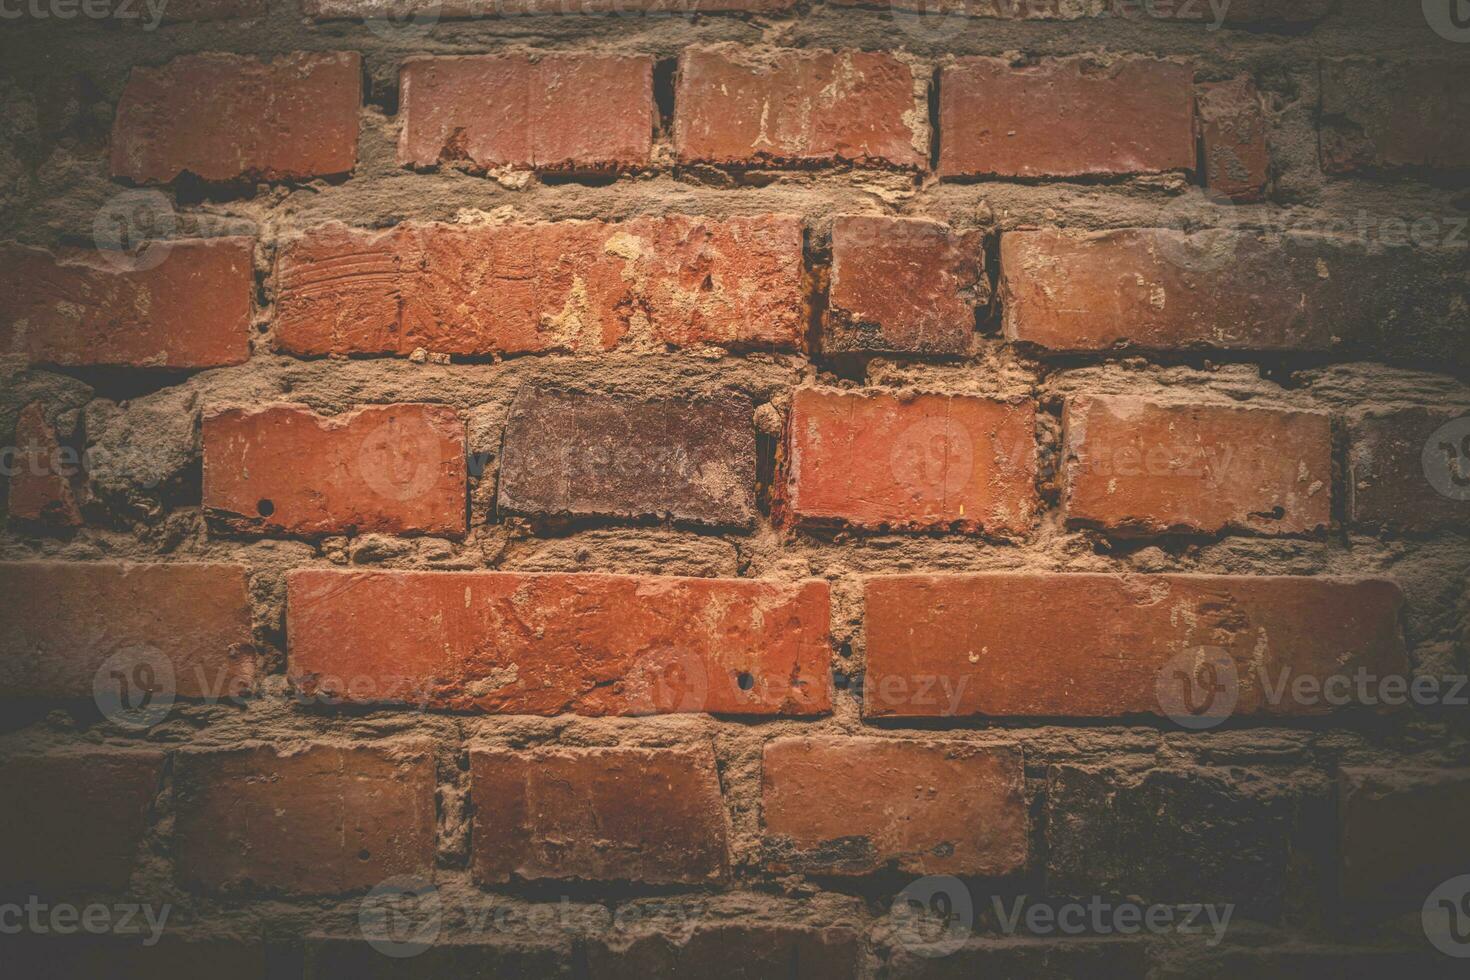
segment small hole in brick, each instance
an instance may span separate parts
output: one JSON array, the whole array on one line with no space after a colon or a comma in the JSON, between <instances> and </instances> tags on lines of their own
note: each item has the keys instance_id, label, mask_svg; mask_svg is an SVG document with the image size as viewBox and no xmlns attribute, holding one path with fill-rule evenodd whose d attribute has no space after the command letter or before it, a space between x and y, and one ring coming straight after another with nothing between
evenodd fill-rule
<instances>
[{"instance_id":1,"label":"small hole in brick","mask_svg":"<svg viewBox=\"0 0 1470 980\"><path fill-rule=\"evenodd\" d=\"M754 687L755 681L753 675L747 672L740 672L737 676L737 683L739 688L744 691L749 691Z\"/></svg>"},{"instance_id":2,"label":"small hole in brick","mask_svg":"<svg viewBox=\"0 0 1470 980\"><path fill-rule=\"evenodd\" d=\"M369 850L365 849L361 849L357 856L359 860L366 861L371 858L371 854Z\"/></svg>"},{"instance_id":3,"label":"small hole in brick","mask_svg":"<svg viewBox=\"0 0 1470 980\"><path fill-rule=\"evenodd\" d=\"M274 512L275 508L273 502L269 499L261 499L257 504L257 509L260 516L265 517L270 517Z\"/></svg>"}]
</instances>

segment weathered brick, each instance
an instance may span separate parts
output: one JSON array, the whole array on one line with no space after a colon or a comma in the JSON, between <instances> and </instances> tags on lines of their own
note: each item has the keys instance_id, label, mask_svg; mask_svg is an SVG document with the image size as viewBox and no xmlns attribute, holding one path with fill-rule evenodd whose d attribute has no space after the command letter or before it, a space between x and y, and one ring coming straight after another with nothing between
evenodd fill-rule
<instances>
[{"instance_id":1,"label":"weathered brick","mask_svg":"<svg viewBox=\"0 0 1470 980\"><path fill-rule=\"evenodd\" d=\"M454 409L439 405L407 404L362 407L339 416L323 417L304 406L280 404L246 409L218 409L205 414L203 422L203 505L212 518L234 530L250 533L312 536L343 533L425 533L459 537L467 531L465 426Z\"/></svg>"},{"instance_id":2,"label":"weathered brick","mask_svg":"<svg viewBox=\"0 0 1470 980\"><path fill-rule=\"evenodd\" d=\"M25 355L31 363L70 366L117 366L185 369L241 364L249 357L249 331L254 285L252 240L236 238L155 242L141 256L71 249L56 253L17 247L0 248L0 352Z\"/></svg>"},{"instance_id":3,"label":"weathered brick","mask_svg":"<svg viewBox=\"0 0 1470 980\"><path fill-rule=\"evenodd\" d=\"M1331 10L1332 0L1232 0L1228 3L1210 3L1205 0L830 0L839 7L864 7L895 11L900 18L907 12L929 18L957 15L1014 20L1075 20L1091 18L1144 22L1186 22L1269 28L1274 26L1295 28L1322 18ZM931 32L943 24L919 24Z\"/></svg>"},{"instance_id":4,"label":"weathered brick","mask_svg":"<svg viewBox=\"0 0 1470 980\"><path fill-rule=\"evenodd\" d=\"M640 400L593 394L562 392L527 387L518 392L505 428L499 475L498 508L505 513L579 517L602 516L625 518L656 517L703 524L748 527L756 516L756 458L752 403L741 395Z\"/></svg>"},{"instance_id":5,"label":"weathered brick","mask_svg":"<svg viewBox=\"0 0 1470 980\"><path fill-rule=\"evenodd\" d=\"M1470 67L1463 63L1441 64L1427 61L1403 62L1356 59L1325 61L1322 66L1322 90L1320 148L1322 169L1332 174L1401 168L1460 170L1470 167L1470 107L1463 95L1470 83Z\"/></svg>"},{"instance_id":6,"label":"weathered brick","mask_svg":"<svg viewBox=\"0 0 1470 980\"><path fill-rule=\"evenodd\" d=\"M939 99L940 143L938 166L942 177L1063 177L1160 173L1195 170L1193 71L1177 63L1129 57L1104 66L1087 59L1045 59L1034 65L1017 66L996 58L962 58L942 70Z\"/></svg>"},{"instance_id":7,"label":"weathered brick","mask_svg":"<svg viewBox=\"0 0 1470 980\"><path fill-rule=\"evenodd\" d=\"M1348 506L1351 521L1361 526L1384 526L1413 531L1470 526L1470 429L1470 409L1416 407L1360 416L1349 424Z\"/></svg>"},{"instance_id":8,"label":"weathered brick","mask_svg":"<svg viewBox=\"0 0 1470 980\"><path fill-rule=\"evenodd\" d=\"M7 624L0 636L0 697L71 699L93 697L95 675L111 657L122 654L146 658L157 669L167 660L173 676L155 675L150 689L190 697L232 697L252 688L257 669L245 567L225 564L126 564L35 561L0 563L0 595L7 596Z\"/></svg>"},{"instance_id":9,"label":"weathered brick","mask_svg":"<svg viewBox=\"0 0 1470 980\"><path fill-rule=\"evenodd\" d=\"M447 928L427 948L415 944L412 935L394 931L403 927L402 919L387 914L382 921L383 933L376 946L359 937L310 937L305 944L302 980L338 980L347 976L357 980L438 980L455 977L495 980L521 977L551 980L573 980L586 974L576 973L570 940L557 936L558 928L547 929L553 934L545 939L495 938L491 941L453 942ZM519 906L513 914L485 920L498 929L501 923L517 923L523 910L527 922L561 923L566 920L566 907L559 904L550 910L543 906ZM487 895L484 906L474 905L472 910L500 914L506 907ZM427 922L430 911L406 916L412 925ZM381 948L412 955L385 955ZM440 898L441 922L446 900Z\"/></svg>"},{"instance_id":10,"label":"weathered brick","mask_svg":"<svg viewBox=\"0 0 1470 980\"><path fill-rule=\"evenodd\" d=\"M178 938L174 917L165 918L164 908L175 915L170 905L148 904L126 921L124 912L115 911L111 920L115 928L130 930L125 936L59 935L51 932L7 937L5 951L7 968L26 980L75 980L82 977L105 977L109 980L197 980L204 975L216 980L269 980L266 943L258 937L231 939ZM79 907L82 917L90 906Z\"/></svg>"},{"instance_id":11,"label":"weathered brick","mask_svg":"<svg viewBox=\"0 0 1470 980\"><path fill-rule=\"evenodd\" d=\"M82 749L11 757L0 764L0 797L6 801L0 809L0 881L7 889L24 884L42 889L47 894L88 890L125 891L149 822L152 805L160 786L164 756L159 752Z\"/></svg>"},{"instance_id":12,"label":"weathered brick","mask_svg":"<svg viewBox=\"0 0 1470 980\"><path fill-rule=\"evenodd\" d=\"M1269 174L1270 158L1266 140L1266 122L1260 96L1249 77L1243 76L1227 81L1200 85L1197 97L1201 128L1203 167L1207 185L1212 192L1242 203L1258 202L1264 199Z\"/></svg>"},{"instance_id":13,"label":"weathered brick","mask_svg":"<svg viewBox=\"0 0 1470 980\"><path fill-rule=\"evenodd\" d=\"M1023 869L1028 854L1028 816L1020 750L983 748L956 741L920 741L842 737L785 739L767 744L764 751L762 808L770 863L774 868L838 874L866 874L892 864L908 874L1003 875Z\"/></svg>"},{"instance_id":14,"label":"weathered brick","mask_svg":"<svg viewBox=\"0 0 1470 980\"><path fill-rule=\"evenodd\" d=\"M1034 406L967 396L929 395L913 396L800 388L793 395L787 442L783 509L798 523L818 524L838 522L869 529L951 529L972 533L1021 534L1030 528L1037 506Z\"/></svg>"},{"instance_id":15,"label":"weathered brick","mask_svg":"<svg viewBox=\"0 0 1470 980\"><path fill-rule=\"evenodd\" d=\"M967 355L973 350L978 309L989 306L990 284L984 269L984 247L981 232L953 232L948 225L931 220L869 216L842 216L835 220L832 233L832 276L822 344L825 353L895 353Z\"/></svg>"},{"instance_id":16,"label":"weathered brick","mask_svg":"<svg viewBox=\"0 0 1470 980\"><path fill-rule=\"evenodd\" d=\"M1068 522L1126 534L1205 533L1240 530L1264 534L1308 533L1326 527L1331 519L1332 452L1330 419L1326 414L1196 403L1164 404L1133 396L1069 397L1064 410L1064 497Z\"/></svg>"},{"instance_id":17,"label":"weathered brick","mask_svg":"<svg viewBox=\"0 0 1470 980\"><path fill-rule=\"evenodd\" d=\"M17 421L13 453L4 462L11 471L7 506L10 519L37 522L60 527L77 527L82 522L71 480L80 473L76 454L65 454L54 430L45 418L45 406L37 401L23 409Z\"/></svg>"},{"instance_id":18,"label":"weathered brick","mask_svg":"<svg viewBox=\"0 0 1470 980\"><path fill-rule=\"evenodd\" d=\"M435 769L429 742L413 741L399 744L278 746L267 745L231 750L181 752L175 758L176 858L180 875L191 888L232 892L249 887L301 894L330 894L368 888L393 875L431 875L436 852Z\"/></svg>"},{"instance_id":19,"label":"weathered brick","mask_svg":"<svg viewBox=\"0 0 1470 980\"><path fill-rule=\"evenodd\" d=\"M579 173L613 173L646 167L651 161L654 124L653 57L644 55L571 54L531 57L485 55L413 58L403 64L400 83L400 112L403 122L398 149L398 163L418 167L463 163L480 172L502 168Z\"/></svg>"},{"instance_id":20,"label":"weathered brick","mask_svg":"<svg viewBox=\"0 0 1470 980\"><path fill-rule=\"evenodd\" d=\"M361 702L408 701L448 709L527 714L628 715L689 712L808 715L830 711L828 586L819 580L795 584L747 580L580 574L387 572L376 573L297 570L288 579L288 637L292 678L302 690Z\"/></svg>"},{"instance_id":21,"label":"weathered brick","mask_svg":"<svg viewBox=\"0 0 1470 980\"><path fill-rule=\"evenodd\" d=\"M674 142L680 162L739 167L800 167L845 164L922 170L927 165L929 136L927 112L911 68L887 52L750 49L732 45L685 48L680 59L675 101Z\"/></svg>"},{"instance_id":22,"label":"weathered brick","mask_svg":"<svg viewBox=\"0 0 1470 980\"><path fill-rule=\"evenodd\" d=\"M1005 976L1058 980L1085 977L1151 977L1147 955L1148 945L1134 937L1095 939L1081 937L1047 938L979 937L970 939L953 951L939 957L934 953L948 948L925 945L926 934L919 930L917 943L910 942L904 932L880 941L885 978L892 980L973 980L977 977ZM1014 900L1004 903L1008 911ZM982 914L977 906L976 918Z\"/></svg>"},{"instance_id":23,"label":"weathered brick","mask_svg":"<svg viewBox=\"0 0 1470 980\"><path fill-rule=\"evenodd\" d=\"M1305 686L1335 676L1351 680L1360 669L1377 680L1409 673L1399 621L1403 599L1398 587L1387 581L1322 577L990 573L969 575L918 575L869 578L865 587L867 651L863 712L868 716L1116 717L1136 714L1181 715L1193 710L1202 718L1314 715L1331 710L1338 695L1357 700L1357 683L1316 693ZM1237 682L1236 698L1227 693L1227 673Z\"/></svg>"},{"instance_id":24,"label":"weathered brick","mask_svg":"<svg viewBox=\"0 0 1470 980\"><path fill-rule=\"evenodd\" d=\"M603 980L676 980L689 977L796 978L803 980L856 980L860 946L852 929L756 924L699 924L688 935L641 934L590 943L587 950L590 975Z\"/></svg>"},{"instance_id":25,"label":"weathered brick","mask_svg":"<svg viewBox=\"0 0 1470 980\"><path fill-rule=\"evenodd\" d=\"M444 19L472 19L532 15L577 17L604 14L631 14L636 13L686 15L728 12L772 14L787 12L795 6L797 0L442 0L355 0L304 0L303 13L315 20L390 18L405 19L416 13L425 18L422 23L431 24L429 17Z\"/></svg>"},{"instance_id":26,"label":"weathered brick","mask_svg":"<svg viewBox=\"0 0 1470 980\"><path fill-rule=\"evenodd\" d=\"M525 752L485 749L471 750L471 792L474 805L472 872L479 883L548 879L622 880L655 884L704 884L724 878L728 868L728 817L721 795L713 752L707 744L695 747L644 749L639 748L545 749Z\"/></svg>"},{"instance_id":27,"label":"weathered brick","mask_svg":"<svg viewBox=\"0 0 1470 980\"><path fill-rule=\"evenodd\" d=\"M1150 903L1232 903L1237 917L1270 920L1280 915L1285 903L1291 859L1310 827L1311 795L1319 790L1309 782L1235 768L1151 769L1139 774L1112 769L1065 765L1051 767L1047 776L1047 893L1055 895L1125 895Z\"/></svg>"},{"instance_id":28,"label":"weathered brick","mask_svg":"<svg viewBox=\"0 0 1470 980\"><path fill-rule=\"evenodd\" d=\"M1158 950L1151 969L1146 971L1150 980L1199 980L1203 978L1250 977L1254 980L1326 980L1330 978L1351 978L1365 980L1387 977L1412 977L1416 980L1457 980L1463 964L1427 946L1419 949L1370 946L1363 943L1360 936L1348 935L1343 945L1322 946L1294 944L1211 949L1206 943L1184 944L1168 953Z\"/></svg>"},{"instance_id":29,"label":"weathered brick","mask_svg":"<svg viewBox=\"0 0 1470 980\"><path fill-rule=\"evenodd\" d=\"M356 52L292 53L268 61L232 54L208 52L181 56L161 67L134 67L119 102L111 137L111 174L141 183L167 183L187 173L206 181L287 180L349 173L355 167L361 88L361 58Z\"/></svg>"},{"instance_id":30,"label":"weathered brick","mask_svg":"<svg viewBox=\"0 0 1470 980\"><path fill-rule=\"evenodd\" d=\"M280 349L293 354L409 354L418 349L468 356L553 351L599 352L617 347L661 349L663 345L798 348L806 328L801 223L790 216L765 215L717 221L679 216L634 219L623 223L581 222L503 226L401 225L387 232L354 231L340 225L321 226L283 245L277 260L278 305L275 338Z\"/></svg>"},{"instance_id":31,"label":"weathered brick","mask_svg":"<svg viewBox=\"0 0 1470 980\"><path fill-rule=\"evenodd\" d=\"M1399 908L1418 910L1439 883L1470 872L1470 845L1462 831L1470 817L1470 770L1343 768L1339 783L1339 818L1341 857L1340 886L1343 899L1360 910Z\"/></svg>"}]
</instances>

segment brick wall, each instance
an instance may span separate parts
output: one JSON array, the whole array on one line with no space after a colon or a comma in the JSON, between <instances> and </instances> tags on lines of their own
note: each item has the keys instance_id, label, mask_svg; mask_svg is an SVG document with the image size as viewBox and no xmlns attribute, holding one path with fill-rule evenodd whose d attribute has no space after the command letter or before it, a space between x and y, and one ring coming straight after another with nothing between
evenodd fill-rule
<instances>
[{"instance_id":1,"label":"brick wall","mask_svg":"<svg viewBox=\"0 0 1470 980\"><path fill-rule=\"evenodd\" d=\"M1202 3L855 0L453 0L178 0L162 7L33 5L0 36L0 500L0 953L30 976L694 976L769 977L1450 975L1467 952L1470 790L1470 135L1470 36L1431 6L1356 0Z\"/></svg>"}]
</instances>

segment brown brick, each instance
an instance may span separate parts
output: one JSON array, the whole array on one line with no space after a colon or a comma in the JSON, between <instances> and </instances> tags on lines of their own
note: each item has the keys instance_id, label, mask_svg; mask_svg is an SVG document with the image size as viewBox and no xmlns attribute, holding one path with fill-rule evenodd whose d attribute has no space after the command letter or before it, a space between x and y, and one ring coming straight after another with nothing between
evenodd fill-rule
<instances>
[{"instance_id":1,"label":"brown brick","mask_svg":"<svg viewBox=\"0 0 1470 980\"><path fill-rule=\"evenodd\" d=\"M1100 528L1126 534L1209 533L1243 530L1267 535L1309 533L1326 527L1331 519L1332 452L1330 419L1324 414L1194 403L1164 404L1132 396L1070 397L1064 412L1064 499L1069 523Z\"/></svg>"},{"instance_id":2,"label":"brown brick","mask_svg":"<svg viewBox=\"0 0 1470 980\"><path fill-rule=\"evenodd\" d=\"M114 980L195 980L206 975L213 980L269 980L266 943L259 937L195 939L176 936L177 912L170 907L170 919L163 919L163 905L146 906L125 923L123 911L116 911L111 920L115 928L133 931L120 936L32 934L6 938L6 963L16 976L31 980L75 980L86 977ZM161 938L154 940L154 929L162 928Z\"/></svg>"},{"instance_id":3,"label":"brown brick","mask_svg":"<svg viewBox=\"0 0 1470 980\"><path fill-rule=\"evenodd\" d=\"M644 748L544 749L526 752L487 749L471 750L471 791L474 807L472 870L477 883L548 879L622 880L655 884L704 884L722 879L727 871L728 820L710 747Z\"/></svg>"},{"instance_id":4,"label":"brown brick","mask_svg":"<svg viewBox=\"0 0 1470 980\"><path fill-rule=\"evenodd\" d=\"M1358 417L1349 424L1349 520L1361 526L1385 526L1408 531L1421 531L1470 526L1470 409L1434 408L1420 406Z\"/></svg>"},{"instance_id":5,"label":"brown brick","mask_svg":"<svg viewBox=\"0 0 1470 980\"><path fill-rule=\"evenodd\" d=\"M287 180L349 173L355 167L361 88L361 59L356 52L290 53L268 61L232 54L211 52L181 56L162 67L134 67L117 108L111 138L111 174L141 183L166 183L186 173L206 181Z\"/></svg>"},{"instance_id":6,"label":"brown brick","mask_svg":"<svg viewBox=\"0 0 1470 980\"><path fill-rule=\"evenodd\" d=\"M1160 173L1196 169L1192 70L1180 64L1139 58L1121 59L1106 67L1085 59L1045 59L1036 65L1016 66L996 58L963 58L943 69L940 85L940 132L939 173L945 177L1063 177Z\"/></svg>"},{"instance_id":7,"label":"brown brick","mask_svg":"<svg viewBox=\"0 0 1470 980\"><path fill-rule=\"evenodd\" d=\"M870 578L865 585L867 653L863 712L868 716L1116 717L1137 714L1184 715L1186 670L1192 670L1198 713L1204 720L1251 716L1285 717L1326 713L1339 693L1355 698L1355 688L1300 694L1302 686L1336 676L1351 679L1360 669L1376 679L1405 675L1409 669L1399 623L1404 597L1389 581L1320 577L989 573L969 575L914 575ZM1226 659L1238 684L1236 699L1223 692L1226 671L1205 669Z\"/></svg>"},{"instance_id":8,"label":"brown brick","mask_svg":"<svg viewBox=\"0 0 1470 980\"><path fill-rule=\"evenodd\" d=\"M634 715L689 712L756 715L810 715L830 711L828 586L819 580L793 584L748 580L545 573L348 572L297 570L288 579L288 635L292 678L302 690L360 702L407 701L440 708L523 714Z\"/></svg>"},{"instance_id":9,"label":"brown brick","mask_svg":"<svg viewBox=\"0 0 1470 980\"><path fill-rule=\"evenodd\" d=\"M635 400L602 395L522 388L514 401L503 439L497 505L505 513L579 517L602 516L630 519L652 517L719 526L750 527L756 515L756 462L753 406L747 397L732 395Z\"/></svg>"},{"instance_id":10,"label":"brown brick","mask_svg":"<svg viewBox=\"0 0 1470 980\"><path fill-rule=\"evenodd\" d=\"M739 923L721 924L698 923L690 932L673 936L655 933L595 941L588 946L589 974L601 980L678 980L691 977L796 978L803 980L857 980L860 945L852 929Z\"/></svg>"},{"instance_id":11,"label":"brown brick","mask_svg":"<svg viewBox=\"0 0 1470 980\"><path fill-rule=\"evenodd\" d=\"M319 227L283 246L277 261L278 306L275 336L279 348L292 354L410 354L417 349L468 356L554 351L598 352L618 347L647 349L705 344L736 348L799 348L806 326L801 223L791 216L767 215L718 221L680 216L635 219L624 223L580 222L501 226L401 225L387 233L350 230L338 224Z\"/></svg>"},{"instance_id":12,"label":"brown brick","mask_svg":"<svg viewBox=\"0 0 1470 980\"><path fill-rule=\"evenodd\" d=\"M1470 83L1470 64L1441 64L1425 61L1410 63L1355 59L1324 61L1322 68L1322 119L1319 145L1323 170L1335 174L1402 168L1461 170L1470 167L1470 105L1463 96Z\"/></svg>"},{"instance_id":13,"label":"brown brick","mask_svg":"<svg viewBox=\"0 0 1470 980\"><path fill-rule=\"evenodd\" d=\"M1361 909L1399 908L1418 910L1439 883L1470 872L1470 846L1462 831L1470 817L1470 770L1343 768L1339 780L1339 816L1341 851L1340 883L1343 900Z\"/></svg>"},{"instance_id":14,"label":"brown brick","mask_svg":"<svg viewBox=\"0 0 1470 980\"><path fill-rule=\"evenodd\" d=\"M173 693L183 697L232 697L253 686L256 666L246 568L236 564L129 564L34 561L0 563L0 592L8 604L6 629L0 633L0 697L68 699L93 697L95 677L100 667L116 654L154 653L171 663ZM156 677L154 690L168 690L167 677Z\"/></svg>"},{"instance_id":15,"label":"brown brick","mask_svg":"<svg viewBox=\"0 0 1470 980\"><path fill-rule=\"evenodd\" d=\"M884 52L749 49L731 45L685 48L681 56L675 101L674 146L681 162L740 167L846 165L922 169L927 165L929 135L927 113L910 66Z\"/></svg>"},{"instance_id":16,"label":"brown brick","mask_svg":"<svg viewBox=\"0 0 1470 980\"><path fill-rule=\"evenodd\" d=\"M0 277L0 352L25 355L31 363L70 366L117 366L183 369L216 367L242 363L249 357L249 331L254 285L252 240L245 238L156 242L137 258L109 252L66 250L58 253L15 247L0 249L5 271Z\"/></svg>"},{"instance_id":17,"label":"brown brick","mask_svg":"<svg viewBox=\"0 0 1470 980\"><path fill-rule=\"evenodd\" d=\"M164 756L159 752L84 749L11 757L0 764L0 797L6 801L0 809L0 882L8 888L24 884L40 888L47 894L93 890L126 891L162 776Z\"/></svg>"},{"instance_id":18,"label":"brown brick","mask_svg":"<svg viewBox=\"0 0 1470 980\"><path fill-rule=\"evenodd\" d=\"M977 307L986 308L990 301L990 282L985 273L983 236L978 232L954 232L945 224L930 220L869 216L837 217L832 231L832 277L822 345L825 353L903 353L965 356L972 352L977 321Z\"/></svg>"},{"instance_id":19,"label":"brown brick","mask_svg":"<svg viewBox=\"0 0 1470 980\"><path fill-rule=\"evenodd\" d=\"M963 742L831 737L784 739L767 744L764 752L762 809L771 865L778 870L793 868L815 873L866 874L892 864L908 875L1004 875L1024 868L1028 851L1028 815L1020 750L980 748Z\"/></svg>"},{"instance_id":20,"label":"brown brick","mask_svg":"<svg viewBox=\"0 0 1470 980\"><path fill-rule=\"evenodd\" d=\"M925 19L960 15L1011 20L1075 20L1093 18L1147 23L1156 21L1216 24L1221 17L1226 26L1285 27L1296 28L1324 17L1331 9L1332 0L1232 0L1225 4L1211 4L1205 0L830 0L839 7L858 7L914 13ZM945 22L920 20L917 26L927 37L944 28Z\"/></svg>"},{"instance_id":21,"label":"brown brick","mask_svg":"<svg viewBox=\"0 0 1470 980\"><path fill-rule=\"evenodd\" d=\"M1270 164L1270 158L1266 140L1266 120L1259 93L1250 79L1243 76L1229 81L1200 85L1197 97L1201 128L1204 173L1207 185L1212 192L1242 203L1258 202L1264 199Z\"/></svg>"},{"instance_id":22,"label":"brown brick","mask_svg":"<svg viewBox=\"0 0 1470 980\"><path fill-rule=\"evenodd\" d=\"M253 888L301 894L330 894L369 888L394 875L431 875L436 853L435 770L430 744L422 740L397 745L380 743L372 747L328 744L261 746L232 750L180 752L175 764L176 858L180 875L190 887L222 892Z\"/></svg>"},{"instance_id":23,"label":"brown brick","mask_svg":"<svg viewBox=\"0 0 1470 980\"><path fill-rule=\"evenodd\" d=\"M587 974L576 972L569 930L552 927L545 938L506 937L492 936L488 942L477 935L470 942L456 942L447 926L427 948L417 944L410 933L397 932L405 925L426 923L431 913L421 904L419 913L409 912L406 922L388 915L381 921L385 934L372 933L376 946L359 934L348 937L309 937L304 945L304 974L290 973L291 980L341 980L442 980L449 977L483 980L534 978L538 980L579 980ZM503 901L487 895L466 910L486 917L482 921L492 930L520 924L522 914L528 923L577 922L577 909L569 911L565 905L519 905L511 912ZM448 900L440 897L440 917L449 910ZM385 955L382 949L413 955ZM369 928L379 928L370 918Z\"/></svg>"},{"instance_id":24,"label":"brown brick","mask_svg":"<svg viewBox=\"0 0 1470 980\"><path fill-rule=\"evenodd\" d=\"M794 392L787 441L784 510L797 522L815 524L839 522L870 529L950 529L971 533L1022 534L1030 528L1037 508L1034 406L967 396L927 395L913 396L803 388Z\"/></svg>"},{"instance_id":25,"label":"brown brick","mask_svg":"<svg viewBox=\"0 0 1470 980\"><path fill-rule=\"evenodd\" d=\"M652 87L653 57L644 55L569 54L538 57L485 55L411 58L403 64L400 83L400 113L404 121L398 147L398 163L418 167L463 163L480 172L501 168L580 173L613 173L647 167L651 161L655 106Z\"/></svg>"},{"instance_id":26,"label":"brown brick","mask_svg":"<svg viewBox=\"0 0 1470 980\"><path fill-rule=\"evenodd\" d=\"M82 523L71 481L80 473L79 456L71 451L64 452L54 430L45 418L45 406L37 401L23 409L16 423L14 454L5 463L12 469L7 506L10 519L37 522L60 527L76 527Z\"/></svg>"},{"instance_id":27,"label":"brown brick","mask_svg":"<svg viewBox=\"0 0 1470 980\"><path fill-rule=\"evenodd\" d=\"M311 536L346 533L423 533L460 537L466 532L466 469L464 424L454 409L439 405L406 404L363 407L331 418L318 415L305 406L281 404L206 412L203 423L203 505L210 516L231 529L248 533Z\"/></svg>"},{"instance_id":28,"label":"brown brick","mask_svg":"<svg viewBox=\"0 0 1470 980\"><path fill-rule=\"evenodd\" d=\"M409 12L420 11L423 23L432 25L431 16L441 19L474 19L529 15L562 16L572 18L603 14L666 13L676 15L731 12L765 14L782 13L793 9L797 0L442 0L344 0L303 0L303 13L315 20L328 20L403 17Z\"/></svg>"}]
</instances>

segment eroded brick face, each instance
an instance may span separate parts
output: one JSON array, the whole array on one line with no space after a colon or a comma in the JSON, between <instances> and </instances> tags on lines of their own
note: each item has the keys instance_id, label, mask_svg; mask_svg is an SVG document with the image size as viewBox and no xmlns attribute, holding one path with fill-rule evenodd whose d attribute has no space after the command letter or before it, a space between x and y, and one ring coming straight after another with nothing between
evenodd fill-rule
<instances>
[{"instance_id":1,"label":"eroded brick face","mask_svg":"<svg viewBox=\"0 0 1470 980\"><path fill-rule=\"evenodd\" d=\"M723 878L727 869L728 816L723 805L712 751L706 746L679 748L548 749L524 752L485 749L471 751L472 791L477 799L471 868L477 881L490 884L515 879L570 879L630 881L651 884L712 884Z\"/></svg>"},{"instance_id":2,"label":"eroded brick face","mask_svg":"<svg viewBox=\"0 0 1470 980\"><path fill-rule=\"evenodd\" d=\"M1350 422L1347 484L1350 519L1361 527L1386 527L1419 532L1470 525L1470 429L1470 409L1416 407L1359 416Z\"/></svg>"},{"instance_id":3,"label":"eroded brick face","mask_svg":"<svg viewBox=\"0 0 1470 980\"><path fill-rule=\"evenodd\" d=\"M81 524L81 517L72 483L79 470L79 457L74 452L67 454L45 416L44 405L33 402L23 410L16 424L16 452L7 505L10 518L61 527L74 527Z\"/></svg>"},{"instance_id":4,"label":"eroded brick face","mask_svg":"<svg viewBox=\"0 0 1470 980\"><path fill-rule=\"evenodd\" d=\"M1249 77L1240 77L1228 81L1201 85L1197 96L1203 158L1202 163L1208 187L1214 193L1242 204L1263 200L1270 170L1270 157L1266 139L1267 123L1259 94Z\"/></svg>"},{"instance_id":5,"label":"eroded brick face","mask_svg":"<svg viewBox=\"0 0 1470 980\"><path fill-rule=\"evenodd\" d=\"M1406 168L1458 171L1470 166L1470 109L1462 95L1470 81L1470 69L1462 64L1387 62L1365 59L1327 60L1322 65L1322 108L1324 116L1320 144L1322 169L1331 175Z\"/></svg>"},{"instance_id":6,"label":"eroded brick face","mask_svg":"<svg viewBox=\"0 0 1470 980\"><path fill-rule=\"evenodd\" d=\"M1399 908L1418 909L1437 885L1470 869L1470 852L1458 831L1470 814L1470 773L1465 770L1405 769L1342 768L1338 786L1339 830L1342 842L1341 895L1357 912Z\"/></svg>"},{"instance_id":7,"label":"eroded brick face","mask_svg":"<svg viewBox=\"0 0 1470 980\"><path fill-rule=\"evenodd\" d=\"M741 580L581 574L302 571L290 573L287 626L291 676L307 694L363 702L400 702L442 708L512 714L642 715L695 712L756 715L811 715L830 710L828 586L823 582L779 583Z\"/></svg>"}]
</instances>

